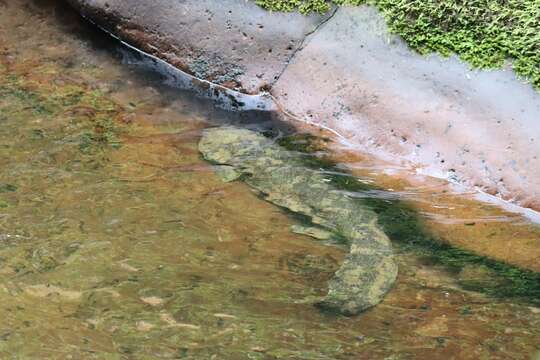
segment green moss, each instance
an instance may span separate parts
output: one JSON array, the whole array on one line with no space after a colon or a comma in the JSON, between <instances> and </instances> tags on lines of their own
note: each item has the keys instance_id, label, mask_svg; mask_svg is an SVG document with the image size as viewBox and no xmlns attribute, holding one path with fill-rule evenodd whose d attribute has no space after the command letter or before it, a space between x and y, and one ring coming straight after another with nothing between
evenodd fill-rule
<instances>
[{"instance_id":1,"label":"green moss","mask_svg":"<svg viewBox=\"0 0 540 360\"><path fill-rule=\"evenodd\" d=\"M347 4L355 5L368 4L376 6L384 16L391 31L400 35L414 49L423 54L434 52L447 56L455 53L474 67L483 68L497 68L502 66L506 60L510 60L516 72L521 76L529 80L536 88L540 90L540 0L400 0L256 0L257 4L270 10L283 11L299 10L304 13L328 11L331 3L340 5Z\"/></svg>"},{"instance_id":2,"label":"green moss","mask_svg":"<svg viewBox=\"0 0 540 360\"><path fill-rule=\"evenodd\" d=\"M330 9L330 5L329 1L323 0L256 0L257 4L267 9L275 11L291 11L298 10L303 13L318 12L322 13L327 11Z\"/></svg>"}]
</instances>

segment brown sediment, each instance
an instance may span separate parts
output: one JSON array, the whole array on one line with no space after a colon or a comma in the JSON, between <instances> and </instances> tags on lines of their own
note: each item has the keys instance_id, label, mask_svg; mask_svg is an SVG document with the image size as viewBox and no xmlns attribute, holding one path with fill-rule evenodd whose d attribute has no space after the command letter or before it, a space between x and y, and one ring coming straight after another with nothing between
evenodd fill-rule
<instances>
[{"instance_id":1,"label":"brown sediment","mask_svg":"<svg viewBox=\"0 0 540 360\"><path fill-rule=\"evenodd\" d=\"M192 131L184 131L180 133L168 134L156 134L140 137L126 136L124 140L128 143L165 143L173 145L179 145L183 142L188 141L195 141L201 137L201 130L194 130Z\"/></svg>"}]
</instances>

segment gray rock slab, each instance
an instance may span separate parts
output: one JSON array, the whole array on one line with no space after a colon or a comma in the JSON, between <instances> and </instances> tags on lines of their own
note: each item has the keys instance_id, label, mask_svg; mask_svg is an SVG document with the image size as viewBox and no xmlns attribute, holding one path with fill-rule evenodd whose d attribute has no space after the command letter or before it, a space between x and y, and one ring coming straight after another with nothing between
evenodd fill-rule
<instances>
[{"instance_id":1,"label":"gray rock slab","mask_svg":"<svg viewBox=\"0 0 540 360\"><path fill-rule=\"evenodd\" d=\"M251 94L270 86L278 77L307 34L315 30L319 24L325 20L325 16L314 15L308 17L293 13L288 14L268 12L255 5L253 1L236 0L68 0L86 16L130 44L144 51L160 58L180 69L200 78Z\"/></svg>"},{"instance_id":2,"label":"gray rock slab","mask_svg":"<svg viewBox=\"0 0 540 360\"><path fill-rule=\"evenodd\" d=\"M400 159L410 164L422 164L421 172L462 182L529 207L540 209L540 94L529 85L518 80L512 70L474 71L456 58L443 59L438 56L423 57L413 52L398 37L389 35L384 21L375 9L368 7L345 7L339 9L331 20L310 36L275 85L272 92L283 107L303 120L330 127L342 135L347 145L371 152L393 160Z\"/></svg>"}]
</instances>

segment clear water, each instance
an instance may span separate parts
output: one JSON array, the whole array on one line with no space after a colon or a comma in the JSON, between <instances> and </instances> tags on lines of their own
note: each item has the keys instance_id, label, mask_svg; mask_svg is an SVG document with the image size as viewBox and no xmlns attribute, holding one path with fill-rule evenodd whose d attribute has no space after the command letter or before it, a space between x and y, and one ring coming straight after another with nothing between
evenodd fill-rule
<instances>
[{"instance_id":1,"label":"clear water","mask_svg":"<svg viewBox=\"0 0 540 360\"><path fill-rule=\"evenodd\" d=\"M0 359L503 359L531 359L540 349L540 308L532 297L493 297L481 289L502 280L481 267L469 264L454 270L416 250L396 242L400 269L399 282L381 305L359 316L350 318L322 313L303 299L326 292L325 286L346 252L342 249L320 243L288 230L297 220L262 199L242 182L222 183L198 154L197 144L202 128L231 123L289 134L291 129L260 113L236 114L217 109L210 101L195 99L191 93L163 86L161 76L125 62L125 51L80 20L68 7L57 1L12 0L0 3L0 314ZM423 228L436 238L538 271L538 227L517 216L487 204L475 202L466 194L454 195L446 184L406 176L374 160L354 154L324 154L376 190L349 190L352 196L373 198L392 205L396 199L414 209ZM392 214L399 225L401 208ZM296 136L298 148L304 143Z\"/></svg>"}]
</instances>

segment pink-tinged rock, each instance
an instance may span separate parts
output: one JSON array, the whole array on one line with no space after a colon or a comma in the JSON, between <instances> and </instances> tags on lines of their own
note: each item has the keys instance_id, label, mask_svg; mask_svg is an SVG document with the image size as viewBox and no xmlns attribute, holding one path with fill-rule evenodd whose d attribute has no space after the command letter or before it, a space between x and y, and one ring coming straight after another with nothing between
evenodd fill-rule
<instances>
[{"instance_id":1,"label":"pink-tinged rock","mask_svg":"<svg viewBox=\"0 0 540 360\"><path fill-rule=\"evenodd\" d=\"M238 0L102 0L68 0L86 16L130 44L165 61L190 74L249 94L258 93L260 89L268 88L279 76L308 33L312 32L326 17L321 15L305 16L295 13L273 13L263 10L252 1Z\"/></svg>"},{"instance_id":2,"label":"pink-tinged rock","mask_svg":"<svg viewBox=\"0 0 540 360\"><path fill-rule=\"evenodd\" d=\"M464 63L454 58L444 59L437 56L424 57L411 51L399 38L388 34L384 20L375 9L367 7L345 7L338 10L334 17L309 38L275 85L272 92L284 108L301 118L330 127L344 136L349 145L380 154L388 158L421 165L423 172L480 187L489 193L513 200L525 206L540 209L540 98L540 94L529 85L517 79L512 71L473 71Z\"/></svg>"}]
</instances>

